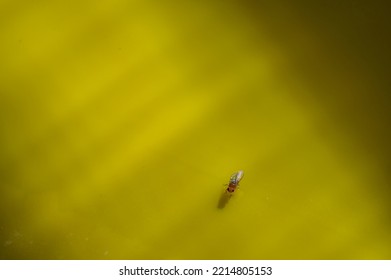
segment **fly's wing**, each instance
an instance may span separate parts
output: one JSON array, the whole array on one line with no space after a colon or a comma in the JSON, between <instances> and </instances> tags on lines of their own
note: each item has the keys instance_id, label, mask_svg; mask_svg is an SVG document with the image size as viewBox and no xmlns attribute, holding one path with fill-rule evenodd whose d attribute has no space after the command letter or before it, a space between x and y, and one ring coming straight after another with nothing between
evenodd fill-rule
<instances>
[{"instance_id":1,"label":"fly's wing","mask_svg":"<svg viewBox=\"0 0 391 280\"><path fill-rule=\"evenodd\" d=\"M241 170L237 172L232 175L230 179L230 183L232 183L236 185L239 184L240 180L243 178L244 172Z\"/></svg>"},{"instance_id":2,"label":"fly's wing","mask_svg":"<svg viewBox=\"0 0 391 280\"><path fill-rule=\"evenodd\" d=\"M241 170L240 170L235 174L237 174L236 178L238 183L240 182L244 175L244 172Z\"/></svg>"}]
</instances>

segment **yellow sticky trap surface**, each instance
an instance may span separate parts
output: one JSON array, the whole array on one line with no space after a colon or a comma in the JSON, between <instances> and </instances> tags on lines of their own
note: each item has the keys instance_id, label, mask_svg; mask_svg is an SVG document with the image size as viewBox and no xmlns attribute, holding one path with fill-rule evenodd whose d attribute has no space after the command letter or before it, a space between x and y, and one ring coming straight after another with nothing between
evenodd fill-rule
<instances>
[{"instance_id":1,"label":"yellow sticky trap surface","mask_svg":"<svg viewBox=\"0 0 391 280\"><path fill-rule=\"evenodd\" d=\"M293 7L273 5L258 8L258 15L247 1L235 1L118 1L0 1L0 118L1 122L0 171L0 258L6 259L391 259L390 183L386 159L389 136L382 127L388 120L376 114L355 114L358 107L365 111L369 90L373 96L385 90L379 80L376 88L369 87L374 76L355 66L356 56L342 58L349 41L339 51L321 44L338 45L325 30L330 27L310 23L320 15L314 13L302 21ZM239 190L230 198L223 194L231 174L241 169L246 173ZM341 60L345 68L337 73L331 61ZM382 112L385 103L380 100L369 103ZM347 106L354 99L354 107Z\"/></svg>"}]
</instances>

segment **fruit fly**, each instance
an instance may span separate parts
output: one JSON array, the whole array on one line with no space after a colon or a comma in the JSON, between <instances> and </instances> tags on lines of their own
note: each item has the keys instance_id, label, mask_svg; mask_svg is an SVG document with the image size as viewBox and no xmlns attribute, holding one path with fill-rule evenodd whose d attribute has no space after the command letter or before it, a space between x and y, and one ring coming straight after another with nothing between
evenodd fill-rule
<instances>
[{"instance_id":1,"label":"fruit fly","mask_svg":"<svg viewBox=\"0 0 391 280\"><path fill-rule=\"evenodd\" d=\"M233 195L233 194L238 187L239 185L240 180L243 178L244 172L241 170L239 170L239 171L231 175L229 183L227 188L226 191L227 194Z\"/></svg>"},{"instance_id":2,"label":"fruit fly","mask_svg":"<svg viewBox=\"0 0 391 280\"><path fill-rule=\"evenodd\" d=\"M234 192L238 189L239 183L243 177L244 173L241 169L240 171L236 172L235 173L231 175L229 182L226 189L221 195L218 203L218 207L219 209L223 209L226 205L232 196Z\"/></svg>"}]
</instances>

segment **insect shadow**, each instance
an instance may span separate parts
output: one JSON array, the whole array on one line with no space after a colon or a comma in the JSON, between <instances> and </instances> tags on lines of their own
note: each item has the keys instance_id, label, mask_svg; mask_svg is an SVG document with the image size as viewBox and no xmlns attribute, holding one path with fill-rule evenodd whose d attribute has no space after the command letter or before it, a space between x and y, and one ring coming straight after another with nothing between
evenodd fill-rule
<instances>
[{"instance_id":1,"label":"insect shadow","mask_svg":"<svg viewBox=\"0 0 391 280\"><path fill-rule=\"evenodd\" d=\"M226 206L230 199L232 195L226 192L223 192L220 197L218 203L217 208L222 209Z\"/></svg>"}]
</instances>

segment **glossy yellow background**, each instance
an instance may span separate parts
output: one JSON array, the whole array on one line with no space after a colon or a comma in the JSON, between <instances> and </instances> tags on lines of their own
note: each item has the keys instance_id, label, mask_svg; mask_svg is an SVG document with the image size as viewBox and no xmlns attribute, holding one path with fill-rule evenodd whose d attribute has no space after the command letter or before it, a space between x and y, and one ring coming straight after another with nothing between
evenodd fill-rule
<instances>
[{"instance_id":1,"label":"glossy yellow background","mask_svg":"<svg viewBox=\"0 0 391 280\"><path fill-rule=\"evenodd\" d=\"M0 258L5 259L391 259L390 192L389 72L390 48L387 9L373 2L321 1L220 1L0 1L0 177ZM245 170L241 187L223 209L216 207L231 174L240 169Z\"/></svg>"}]
</instances>

